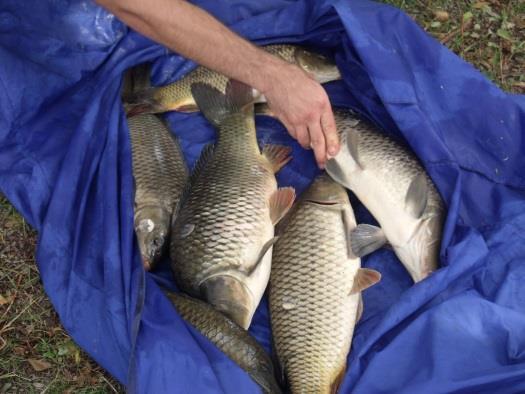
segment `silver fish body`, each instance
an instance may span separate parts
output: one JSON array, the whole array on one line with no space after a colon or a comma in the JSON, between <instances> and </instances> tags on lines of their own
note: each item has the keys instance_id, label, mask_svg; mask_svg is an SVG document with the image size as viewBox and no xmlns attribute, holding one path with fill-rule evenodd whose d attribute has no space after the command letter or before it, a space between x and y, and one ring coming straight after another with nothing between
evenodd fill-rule
<instances>
[{"instance_id":1,"label":"silver fish body","mask_svg":"<svg viewBox=\"0 0 525 394\"><path fill-rule=\"evenodd\" d=\"M184 189L188 176L188 172L182 152L177 141L171 134L164 123L155 115L146 114L128 119L132 148L132 154L133 174L135 182L135 200L134 225L145 269L149 270L153 268L167 248L173 211Z\"/></svg>"},{"instance_id":2,"label":"silver fish body","mask_svg":"<svg viewBox=\"0 0 525 394\"><path fill-rule=\"evenodd\" d=\"M358 249L372 251L376 248L372 245L382 237L386 238L405 267L416 282L422 280L439 267L439 252L445 213L444 204L434 185L417 159L410 151L392 139L380 132L370 123L357 117L348 110L334 110L337 128L341 139L341 149L335 158L329 160L326 167L329 174L340 183L352 191L366 207L380 224L381 231L362 224L352 238ZM363 254L353 248L358 255Z\"/></svg>"},{"instance_id":3,"label":"silver fish body","mask_svg":"<svg viewBox=\"0 0 525 394\"><path fill-rule=\"evenodd\" d=\"M287 200L280 208L285 210L291 206L294 196L293 190L278 190L274 172L287 162L288 149L266 148L261 155L256 138L252 104L246 108L236 110L220 120L218 141L215 146L205 149L192 177L189 190L180 208L178 216L174 224L171 245L172 267L177 284L182 290L195 297L205 300L243 327L248 327L269 280L276 208L272 208L284 196ZM207 115L207 106L221 113L232 110L220 106L228 103L215 103L213 98L224 98L221 92L202 84L203 90L199 105ZM208 104L207 93L213 99Z\"/></svg>"},{"instance_id":4,"label":"silver fish body","mask_svg":"<svg viewBox=\"0 0 525 394\"><path fill-rule=\"evenodd\" d=\"M285 220L284 229L278 231L279 239L274 248L270 286L270 311L274 346L282 373L293 393L334 393L344 374L354 328L360 316L361 306L361 291L378 281L381 276L375 271L360 268L360 259L350 254L348 235L356 226L353 212L345 190L325 175L320 175L301 198Z\"/></svg>"}]
</instances>

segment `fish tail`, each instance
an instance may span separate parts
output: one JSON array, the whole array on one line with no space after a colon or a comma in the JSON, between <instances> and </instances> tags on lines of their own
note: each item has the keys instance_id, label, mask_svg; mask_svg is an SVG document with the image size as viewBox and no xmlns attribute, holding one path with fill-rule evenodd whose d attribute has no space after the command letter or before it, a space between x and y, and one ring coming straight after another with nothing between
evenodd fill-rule
<instances>
[{"instance_id":1,"label":"fish tail","mask_svg":"<svg viewBox=\"0 0 525 394\"><path fill-rule=\"evenodd\" d=\"M273 371L259 370L252 371L251 370L249 374L256 383L261 387L262 391L266 394L282 394L283 392L281 388L277 382L274 375L273 376Z\"/></svg>"},{"instance_id":2,"label":"fish tail","mask_svg":"<svg viewBox=\"0 0 525 394\"><path fill-rule=\"evenodd\" d=\"M247 116L253 112L253 104L254 100L253 93L253 89L247 85L235 80L229 80L224 94L208 84L199 82L191 85L192 94L199 108L210 123L216 126L221 125L228 118L235 114L243 113Z\"/></svg>"},{"instance_id":3,"label":"fish tail","mask_svg":"<svg viewBox=\"0 0 525 394\"><path fill-rule=\"evenodd\" d=\"M161 104L155 96L155 88L151 87L135 91L123 98L124 104L125 109L128 117L136 116L137 115L147 113L156 113L163 112L164 110Z\"/></svg>"}]
</instances>

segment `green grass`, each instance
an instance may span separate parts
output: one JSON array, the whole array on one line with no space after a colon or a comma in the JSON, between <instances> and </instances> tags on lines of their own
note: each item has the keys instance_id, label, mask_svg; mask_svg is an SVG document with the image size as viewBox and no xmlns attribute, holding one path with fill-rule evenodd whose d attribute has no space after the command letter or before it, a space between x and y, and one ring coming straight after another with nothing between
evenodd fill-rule
<instances>
[{"instance_id":1,"label":"green grass","mask_svg":"<svg viewBox=\"0 0 525 394\"><path fill-rule=\"evenodd\" d=\"M0 379L0 393L102 393L123 392L122 388L90 360L71 340L62 328L56 315L43 291L34 259L34 252L36 235L5 199L0 196ZM517 0L503 2L493 1L453 1L391 0L387 2L405 10L426 30L458 54L473 64L503 88L516 93L525 93L525 2ZM29 363L29 358L49 363L49 369L38 372Z\"/></svg>"},{"instance_id":2,"label":"green grass","mask_svg":"<svg viewBox=\"0 0 525 394\"><path fill-rule=\"evenodd\" d=\"M6 200L0 195L0 393L102 393L123 392L122 388L91 361L89 357L79 349L61 327L59 320L43 290L34 257L36 234ZM39 372L31 364L31 360L37 360L37 366L47 367Z\"/></svg>"}]
</instances>

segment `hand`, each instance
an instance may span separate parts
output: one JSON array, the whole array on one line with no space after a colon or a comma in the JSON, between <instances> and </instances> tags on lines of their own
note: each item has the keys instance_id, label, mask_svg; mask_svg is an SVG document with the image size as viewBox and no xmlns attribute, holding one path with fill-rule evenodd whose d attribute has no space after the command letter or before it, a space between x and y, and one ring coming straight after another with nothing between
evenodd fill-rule
<instances>
[{"instance_id":1,"label":"hand","mask_svg":"<svg viewBox=\"0 0 525 394\"><path fill-rule=\"evenodd\" d=\"M323 169L327 160L336 155L339 150L339 141L331 106L327 94L321 85L302 70L294 65L287 64L281 66L278 72L274 72L273 77L268 80L266 89L262 92L265 96L271 111L285 126L290 134L294 138L306 149L313 149L318 166Z\"/></svg>"}]
</instances>

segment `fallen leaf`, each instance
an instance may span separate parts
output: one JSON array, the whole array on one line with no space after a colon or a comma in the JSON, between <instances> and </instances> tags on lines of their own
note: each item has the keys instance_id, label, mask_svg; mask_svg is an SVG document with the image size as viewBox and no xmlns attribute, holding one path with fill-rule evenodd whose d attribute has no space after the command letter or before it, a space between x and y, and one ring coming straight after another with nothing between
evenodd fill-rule
<instances>
[{"instance_id":1,"label":"fallen leaf","mask_svg":"<svg viewBox=\"0 0 525 394\"><path fill-rule=\"evenodd\" d=\"M463 14L463 21L464 23L472 19L473 17L473 13L469 11L468 11Z\"/></svg>"},{"instance_id":2,"label":"fallen leaf","mask_svg":"<svg viewBox=\"0 0 525 394\"><path fill-rule=\"evenodd\" d=\"M449 15L448 12L441 10L438 10L434 11L434 16L437 21L445 22L446 21L449 19Z\"/></svg>"},{"instance_id":3,"label":"fallen leaf","mask_svg":"<svg viewBox=\"0 0 525 394\"><path fill-rule=\"evenodd\" d=\"M484 1L479 1L473 4L473 8L478 9L482 9L484 7L488 5L488 3Z\"/></svg>"},{"instance_id":4,"label":"fallen leaf","mask_svg":"<svg viewBox=\"0 0 525 394\"><path fill-rule=\"evenodd\" d=\"M48 369L52 367L53 366L49 363L45 361L36 359L29 359L27 360L35 371L40 372Z\"/></svg>"},{"instance_id":5,"label":"fallen leaf","mask_svg":"<svg viewBox=\"0 0 525 394\"><path fill-rule=\"evenodd\" d=\"M14 297L13 295L4 297L0 293L0 305L5 305L11 303L13 301Z\"/></svg>"},{"instance_id":6,"label":"fallen leaf","mask_svg":"<svg viewBox=\"0 0 525 394\"><path fill-rule=\"evenodd\" d=\"M509 41L512 41L512 39L508 31L505 30L501 28L497 30L497 35L502 38Z\"/></svg>"},{"instance_id":7,"label":"fallen leaf","mask_svg":"<svg viewBox=\"0 0 525 394\"><path fill-rule=\"evenodd\" d=\"M430 25L432 28L436 28L441 26L441 22L437 21L433 21L433 23L432 21Z\"/></svg>"},{"instance_id":8,"label":"fallen leaf","mask_svg":"<svg viewBox=\"0 0 525 394\"><path fill-rule=\"evenodd\" d=\"M24 355L25 353L25 349L22 347L17 346L19 347L14 347L13 349L13 353L14 353L18 355Z\"/></svg>"}]
</instances>

